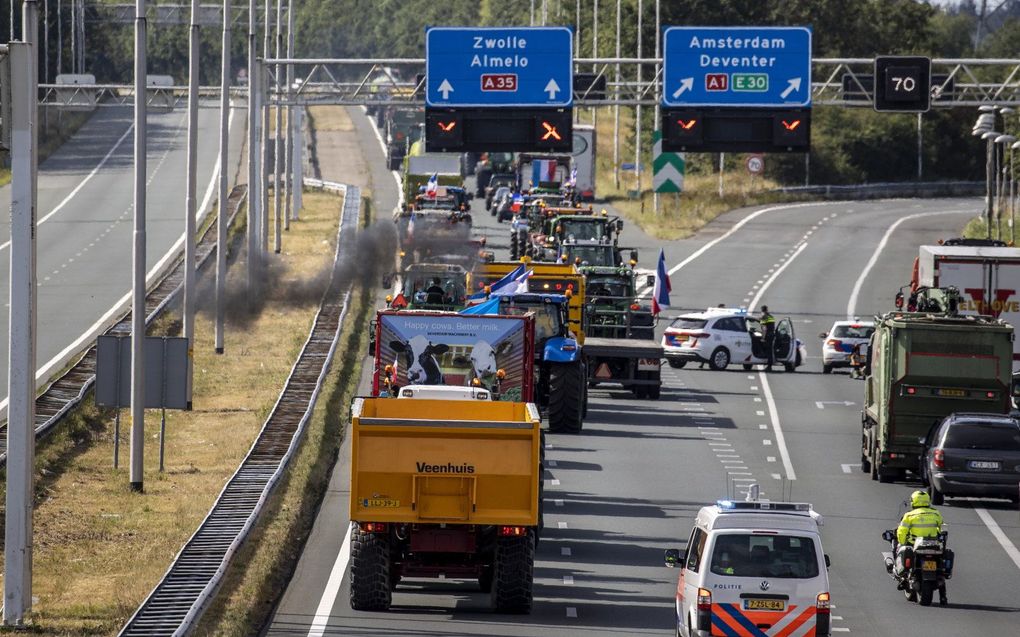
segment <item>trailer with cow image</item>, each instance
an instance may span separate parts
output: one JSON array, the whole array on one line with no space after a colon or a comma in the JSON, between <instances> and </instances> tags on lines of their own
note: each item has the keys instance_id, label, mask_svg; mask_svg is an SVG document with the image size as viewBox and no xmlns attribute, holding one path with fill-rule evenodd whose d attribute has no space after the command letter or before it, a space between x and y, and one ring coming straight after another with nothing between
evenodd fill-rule
<instances>
[{"instance_id":1,"label":"trailer with cow image","mask_svg":"<svg viewBox=\"0 0 1020 637\"><path fill-rule=\"evenodd\" d=\"M476 579L481 590L490 594L496 612L531 612L534 559L541 519L542 441L539 414L533 403L472 399L464 400L357 398L352 406L350 519L351 523L350 605L354 610L383 611L390 609L394 591L407 578Z\"/></svg>"}]
</instances>

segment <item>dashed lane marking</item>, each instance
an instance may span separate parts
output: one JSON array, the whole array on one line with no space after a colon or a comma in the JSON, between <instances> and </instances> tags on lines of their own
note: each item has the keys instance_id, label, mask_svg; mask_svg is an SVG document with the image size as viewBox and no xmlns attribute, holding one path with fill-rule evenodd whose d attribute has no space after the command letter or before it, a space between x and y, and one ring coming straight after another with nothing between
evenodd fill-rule
<instances>
[{"instance_id":1,"label":"dashed lane marking","mask_svg":"<svg viewBox=\"0 0 1020 637\"><path fill-rule=\"evenodd\" d=\"M561 547L561 556L568 556L566 557L572 556L572 549L569 547Z\"/></svg>"},{"instance_id":2,"label":"dashed lane marking","mask_svg":"<svg viewBox=\"0 0 1020 637\"><path fill-rule=\"evenodd\" d=\"M572 585L574 584L574 580L573 576L568 575L564 575L563 578L563 584L566 585Z\"/></svg>"},{"instance_id":3,"label":"dashed lane marking","mask_svg":"<svg viewBox=\"0 0 1020 637\"><path fill-rule=\"evenodd\" d=\"M568 527L567 522L566 522L560 521L562 522L558 522L558 528L561 529L567 529Z\"/></svg>"},{"instance_id":4,"label":"dashed lane marking","mask_svg":"<svg viewBox=\"0 0 1020 637\"><path fill-rule=\"evenodd\" d=\"M851 474L856 470L860 470L861 464L859 463L842 463L841 466L842 472L846 474Z\"/></svg>"},{"instance_id":5,"label":"dashed lane marking","mask_svg":"<svg viewBox=\"0 0 1020 637\"><path fill-rule=\"evenodd\" d=\"M761 383L770 415L777 445L783 462L787 478L791 480L795 480L796 476L787 446L786 447L785 439L774 398L771 392L768 380L764 372L759 373Z\"/></svg>"},{"instance_id":6,"label":"dashed lane marking","mask_svg":"<svg viewBox=\"0 0 1020 637\"><path fill-rule=\"evenodd\" d=\"M574 607L567 607L566 610L566 617L571 618L577 618L578 616L577 609Z\"/></svg>"}]
</instances>

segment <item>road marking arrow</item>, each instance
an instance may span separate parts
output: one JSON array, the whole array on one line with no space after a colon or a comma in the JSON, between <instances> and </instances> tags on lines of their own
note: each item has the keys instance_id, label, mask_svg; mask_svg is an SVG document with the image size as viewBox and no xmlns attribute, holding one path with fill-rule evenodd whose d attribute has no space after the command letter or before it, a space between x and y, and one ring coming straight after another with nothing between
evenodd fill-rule
<instances>
[{"instance_id":1,"label":"road marking arrow","mask_svg":"<svg viewBox=\"0 0 1020 637\"><path fill-rule=\"evenodd\" d=\"M786 99L792 92L796 91L800 91L802 80L802 78L799 77L788 80L788 85L786 89L781 93L781 98Z\"/></svg>"},{"instance_id":2,"label":"road marking arrow","mask_svg":"<svg viewBox=\"0 0 1020 637\"><path fill-rule=\"evenodd\" d=\"M449 93L454 91L452 86L447 79L444 79L439 86L437 90L441 93L444 100L449 99Z\"/></svg>"},{"instance_id":3,"label":"road marking arrow","mask_svg":"<svg viewBox=\"0 0 1020 637\"><path fill-rule=\"evenodd\" d=\"M561 91L561 89L554 79L550 79L549 81L543 90L549 94L549 99L551 100L555 99L557 93Z\"/></svg>"},{"instance_id":4,"label":"road marking arrow","mask_svg":"<svg viewBox=\"0 0 1020 637\"><path fill-rule=\"evenodd\" d=\"M674 99L678 98L685 92L689 90L693 90L693 77L681 79L680 87L671 95Z\"/></svg>"},{"instance_id":5,"label":"road marking arrow","mask_svg":"<svg viewBox=\"0 0 1020 637\"><path fill-rule=\"evenodd\" d=\"M823 410L825 409L825 405L829 404L840 405L849 407L855 405L855 403L851 401L816 401L815 403L817 408Z\"/></svg>"}]
</instances>

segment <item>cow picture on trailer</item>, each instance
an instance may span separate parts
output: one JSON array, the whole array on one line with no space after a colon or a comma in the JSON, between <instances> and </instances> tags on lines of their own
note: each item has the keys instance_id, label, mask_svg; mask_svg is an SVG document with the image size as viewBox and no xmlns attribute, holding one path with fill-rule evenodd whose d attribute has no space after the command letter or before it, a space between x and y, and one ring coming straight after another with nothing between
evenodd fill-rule
<instances>
[{"instance_id":1,"label":"cow picture on trailer","mask_svg":"<svg viewBox=\"0 0 1020 637\"><path fill-rule=\"evenodd\" d=\"M418 335L407 341L397 340L392 340L389 345L394 351L402 356L408 384L423 385L438 385L445 384L444 376L437 357L442 355L449 351L449 346L444 344L433 344L426 336Z\"/></svg>"}]
</instances>

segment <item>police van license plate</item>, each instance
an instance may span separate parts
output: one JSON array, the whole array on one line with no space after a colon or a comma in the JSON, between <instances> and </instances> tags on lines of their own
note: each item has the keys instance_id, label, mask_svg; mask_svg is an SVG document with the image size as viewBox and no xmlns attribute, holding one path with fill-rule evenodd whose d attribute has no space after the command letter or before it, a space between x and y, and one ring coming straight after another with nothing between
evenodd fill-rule
<instances>
[{"instance_id":1,"label":"police van license plate","mask_svg":"<svg viewBox=\"0 0 1020 637\"><path fill-rule=\"evenodd\" d=\"M656 371L660 369L660 360L652 358L653 359L638 359L638 363L637 367L638 371Z\"/></svg>"},{"instance_id":2,"label":"police van license plate","mask_svg":"<svg viewBox=\"0 0 1020 637\"><path fill-rule=\"evenodd\" d=\"M785 611L785 600L769 599L746 599L744 602L744 610L751 610Z\"/></svg>"},{"instance_id":3,"label":"police van license plate","mask_svg":"<svg viewBox=\"0 0 1020 637\"><path fill-rule=\"evenodd\" d=\"M937 570L937 562L932 560L922 560L922 571L933 571Z\"/></svg>"}]
</instances>

